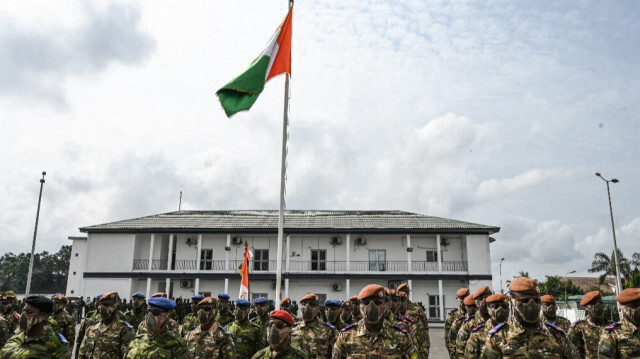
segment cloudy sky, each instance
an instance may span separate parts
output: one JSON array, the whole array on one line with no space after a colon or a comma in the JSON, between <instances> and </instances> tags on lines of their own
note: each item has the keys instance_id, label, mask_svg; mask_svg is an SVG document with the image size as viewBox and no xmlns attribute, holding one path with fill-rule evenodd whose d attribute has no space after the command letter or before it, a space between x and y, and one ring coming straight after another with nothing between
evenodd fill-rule
<instances>
[{"instance_id":1,"label":"cloudy sky","mask_svg":"<svg viewBox=\"0 0 640 359\"><path fill-rule=\"evenodd\" d=\"M612 252L612 242L606 186L594 173L621 179L611 188L619 247L629 257L640 250L640 143L640 100L640 4L636 1L601 2L597 1L354 1L308 0L295 4L293 35L293 69L287 195L289 209L397 209L502 227L491 247L497 287L499 261L504 256L503 281L524 270L539 278L573 271L586 275L595 251ZM54 1L2 2L0 6L0 168L0 247L2 252L30 251L41 171L47 171L36 250L57 251L79 227L176 210L180 191L184 191L183 209L276 209L278 205L283 88L284 78L272 79L252 110L227 119L213 93L241 72L262 50L287 11L287 0L93 2L68 0Z\"/></svg>"}]
</instances>

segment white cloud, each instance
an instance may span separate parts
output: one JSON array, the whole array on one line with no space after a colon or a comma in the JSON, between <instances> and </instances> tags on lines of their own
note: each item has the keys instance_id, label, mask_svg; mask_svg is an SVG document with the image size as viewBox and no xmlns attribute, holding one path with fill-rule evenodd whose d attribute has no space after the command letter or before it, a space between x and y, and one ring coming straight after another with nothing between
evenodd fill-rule
<instances>
[{"instance_id":1,"label":"white cloud","mask_svg":"<svg viewBox=\"0 0 640 359\"><path fill-rule=\"evenodd\" d=\"M499 200L505 197L515 195L541 185L561 179L569 174L566 170L553 169L549 170L541 169L536 168L520 174L512 178L500 179L494 179L486 180L480 183L477 189L476 194L479 200L487 201L490 200Z\"/></svg>"}]
</instances>

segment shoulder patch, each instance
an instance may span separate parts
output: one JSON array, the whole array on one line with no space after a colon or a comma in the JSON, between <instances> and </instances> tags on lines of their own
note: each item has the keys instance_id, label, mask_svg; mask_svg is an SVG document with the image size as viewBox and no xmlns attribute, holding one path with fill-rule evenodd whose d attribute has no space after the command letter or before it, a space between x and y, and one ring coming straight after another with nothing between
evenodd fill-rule
<instances>
[{"instance_id":1,"label":"shoulder patch","mask_svg":"<svg viewBox=\"0 0 640 359\"><path fill-rule=\"evenodd\" d=\"M464 319L463 322L464 323L466 323L475 318L475 317L476 316L472 315L469 317Z\"/></svg>"},{"instance_id":2,"label":"shoulder patch","mask_svg":"<svg viewBox=\"0 0 640 359\"><path fill-rule=\"evenodd\" d=\"M456 311L457 313L458 308L453 308L455 309L450 310L448 314L449 315L451 315L455 313Z\"/></svg>"},{"instance_id":3,"label":"shoulder patch","mask_svg":"<svg viewBox=\"0 0 640 359\"><path fill-rule=\"evenodd\" d=\"M621 325L617 322L612 322L612 323L604 328L606 330L610 332L617 327Z\"/></svg>"},{"instance_id":4,"label":"shoulder patch","mask_svg":"<svg viewBox=\"0 0 640 359\"><path fill-rule=\"evenodd\" d=\"M63 334L59 333L56 334L56 335L60 340L63 344L68 345L69 343L67 339L65 338Z\"/></svg>"},{"instance_id":5,"label":"shoulder patch","mask_svg":"<svg viewBox=\"0 0 640 359\"><path fill-rule=\"evenodd\" d=\"M555 330L562 333L565 333L565 331L561 328L549 322L545 322L545 324L546 326Z\"/></svg>"},{"instance_id":6,"label":"shoulder patch","mask_svg":"<svg viewBox=\"0 0 640 359\"><path fill-rule=\"evenodd\" d=\"M574 321L572 324L571 322L570 328L575 328L575 326L582 320L578 320Z\"/></svg>"},{"instance_id":7,"label":"shoulder patch","mask_svg":"<svg viewBox=\"0 0 640 359\"><path fill-rule=\"evenodd\" d=\"M294 322L294 323L292 327L294 327L294 328L298 326L300 322L296 322L298 321Z\"/></svg>"},{"instance_id":8,"label":"shoulder patch","mask_svg":"<svg viewBox=\"0 0 640 359\"><path fill-rule=\"evenodd\" d=\"M334 330L338 330L337 329L335 326L328 322L324 322L323 325L325 325L325 326L330 328Z\"/></svg>"},{"instance_id":9,"label":"shoulder patch","mask_svg":"<svg viewBox=\"0 0 640 359\"><path fill-rule=\"evenodd\" d=\"M220 326L219 324L219 328L223 331L225 335L231 335L224 326Z\"/></svg>"},{"instance_id":10,"label":"shoulder patch","mask_svg":"<svg viewBox=\"0 0 640 359\"><path fill-rule=\"evenodd\" d=\"M346 332L346 331L351 329L357 326L357 323L353 323L349 325L340 330L340 332Z\"/></svg>"},{"instance_id":11,"label":"shoulder patch","mask_svg":"<svg viewBox=\"0 0 640 359\"><path fill-rule=\"evenodd\" d=\"M488 333L491 337L492 336L499 331L504 327L504 323L501 323L491 329Z\"/></svg>"},{"instance_id":12,"label":"shoulder patch","mask_svg":"<svg viewBox=\"0 0 640 359\"><path fill-rule=\"evenodd\" d=\"M461 316L457 318L456 321L462 321L466 318L463 316Z\"/></svg>"},{"instance_id":13,"label":"shoulder patch","mask_svg":"<svg viewBox=\"0 0 640 359\"><path fill-rule=\"evenodd\" d=\"M126 321L122 321L122 322L128 329L133 330L134 330L133 326L129 323Z\"/></svg>"},{"instance_id":14,"label":"shoulder patch","mask_svg":"<svg viewBox=\"0 0 640 359\"><path fill-rule=\"evenodd\" d=\"M472 329L472 332L476 332L481 329L485 327L485 325L483 324L481 324Z\"/></svg>"},{"instance_id":15,"label":"shoulder patch","mask_svg":"<svg viewBox=\"0 0 640 359\"><path fill-rule=\"evenodd\" d=\"M408 331L405 329L401 327L394 324L395 325L392 325L393 328L399 331L400 331L405 334L408 334Z\"/></svg>"}]
</instances>

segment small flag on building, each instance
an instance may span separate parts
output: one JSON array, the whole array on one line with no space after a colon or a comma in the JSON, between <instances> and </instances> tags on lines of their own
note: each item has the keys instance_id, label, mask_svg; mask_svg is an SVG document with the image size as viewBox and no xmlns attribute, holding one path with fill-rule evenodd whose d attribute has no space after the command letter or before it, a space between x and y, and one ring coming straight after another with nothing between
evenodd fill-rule
<instances>
[{"instance_id":1,"label":"small flag on building","mask_svg":"<svg viewBox=\"0 0 640 359\"><path fill-rule=\"evenodd\" d=\"M238 271L242 277L241 282L239 294L238 298L249 300L249 274L248 270L249 260L253 255L251 251L249 250L247 241L245 244L245 250L243 262L240 269Z\"/></svg>"},{"instance_id":2,"label":"small flag on building","mask_svg":"<svg viewBox=\"0 0 640 359\"><path fill-rule=\"evenodd\" d=\"M219 90L216 93L225 112L228 117L232 116L236 113L242 111L249 110L255 102L263 90L265 83L275 76L284 73L291 74L291 49L292 17L293 7L291 6L287 15L269 42L265 50L254 60L246 71L231 81Z\"/></svg>"}]
</instances>

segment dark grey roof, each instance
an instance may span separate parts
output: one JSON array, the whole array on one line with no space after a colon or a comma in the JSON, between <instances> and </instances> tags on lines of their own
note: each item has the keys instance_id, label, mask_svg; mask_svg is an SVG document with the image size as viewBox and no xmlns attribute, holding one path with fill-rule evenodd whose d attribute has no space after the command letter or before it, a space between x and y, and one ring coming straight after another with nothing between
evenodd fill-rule
<instances>
[{"instance_id":1,"label":"dark grey roof","mask_svg":"<svg viewBox=\"0 0 640 359\"><path fill-rule=\"evenodd\" d=\"M401 211L338 211L316 210L286 210L284 228L287 233L347 233L351 232L414 233L476 233L491 234L500 231L499 227L477 224ZM278 210L229 210L225 211L178 211L80 228L81 233L137 233L141 232L154 233L268 233L278 232Z\"/></svg>"}]
</instances>

